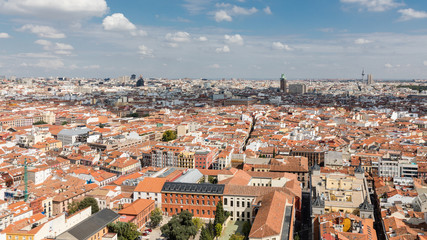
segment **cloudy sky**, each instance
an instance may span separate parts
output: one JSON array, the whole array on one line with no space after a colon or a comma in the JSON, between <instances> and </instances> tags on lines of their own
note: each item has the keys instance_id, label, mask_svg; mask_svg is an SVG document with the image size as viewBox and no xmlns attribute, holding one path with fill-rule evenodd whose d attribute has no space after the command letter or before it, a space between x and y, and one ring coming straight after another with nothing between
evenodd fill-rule
<instances>
[{"instance_id":1,"label":"cloudy sky","mask_svg":"<svg viewBox=\"0 0 427 240\"><path fill-rule=\"evenodd\" d=\"M198 78L203 77L212 79L226 77L257 79L275 79L285 72L289 79L306 78L357 78L363 68L375 78L390 79L427 78L427 1L423 0L236 0L217 1L213 0L11 0L0 0L0 75L32 76L115 77L123 75L142 74L147 77L163 77L174 78L187 77Z\"/></svg>"}]
</instances>

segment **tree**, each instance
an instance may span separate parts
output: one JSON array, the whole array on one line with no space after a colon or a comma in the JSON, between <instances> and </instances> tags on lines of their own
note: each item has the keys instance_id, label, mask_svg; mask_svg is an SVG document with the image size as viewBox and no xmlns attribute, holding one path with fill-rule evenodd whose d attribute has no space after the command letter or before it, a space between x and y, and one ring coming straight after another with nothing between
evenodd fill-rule
<instances>
[{"instance_id":1,"label":"tree","mask_svg":"<svg viewBox=\"0 0 427 240\"><path fill-rule=\"evenodd\" d=\"M160 208L155 208L151 213L150 219L151 221L151 226L153 227L157 227L159 225L163 218L162 212Z\"/></svg>"},{"instance_id":2,"label":"tree","mask_svg":"<svg viewBox=\"0 0 427 240\"><path fill-rule=\"evenodd\" d=\"M118 237L119 240L133 240L137 239L140 234L137 227L134 223L128 222L118 222L116 223L111 223L107 225L109 232L117 233Z\"/></svg>"},{"instance_id":3,"label":"tree","mask_svg":"<svg viewBox=\"0 0 427 240\"><path fill-rule=\"evenodd\" d=\"M297 233L294 237L294 240L300 240L300 238L298 234Z\"/></svg>"},{"instance_id":4,"label":"tree","mask_svg":"<svg viewBox=\"0 0 427 240\"><path fill-rule=\"evenodd\" d=\"M215 227L216 237L220 237L220 236L222 232L222 227L223 229L222 224L218 223L215 225Z\"/></svg>"},{"instance_id":5,"label":"tree","mask_svg":"<svg viewBox=\"0 0 427 240\"><path fill-rule=\"evenodd\" d=\"M69 123L67 121L63 121L61 124L61 125L65 125Z\"/></svg>"},{"instance_id":6,"label":"tree","mask_svg":"<svg viewBox=\"0 0 427 240\"><path fill-rule=\"evenodd\" d=\"M161 227L161 232L168 238L166 239L177 240L186 240L190 238L191 236L195 236L197 234L197 230L196 227L192 221L193 214L192 214L186 210L181 212L177 215L174 215L170 221L166 224Z\"/></svg>"},{"instance_id":7,"label":"tree","mask_svg":"<svg viewBox=\"0 0 427 240\"><path fill-rule=\"evenodd\" d=\"M99 128L104 128L106 125L102 123L100 123L99 126Z\"/></svg>"},{"instance_id":8,"label":"tree","mask_svg":"<svg viewBox=\"0 0 427 240\"><path fill-rule=\"evenodd\" d=\"M68 214L71 215L78 211L79 211L79 202L75 201L73 201L68 207Z\"/></svg>"},{"instance_id":9,"label":"tree","mask_svg":"<svg viewBox=\"0 0 427 240\"><path fill-rule=\"evenodd\" d=\"M222 225L224 223L226 219L223 207L222 201L221 200L217 202L215 216L214 225L218 224L218 223Z\"/></svg>"},{"instance_id":10,"label":"tree","mask_svg":"<svg viewBox=\"0 0 427 240\"><path fill-rule=\"evenodd\" d=\"M168 130L164 132L162 137L162 141L166 142L176 139L177 136L176 131L170 130Z\"/></svg>"},{"instance_id":11,"label":"tree","mask_svg":"<svg viewBox=\"0 0 427 240\"><path fill-rule=\"evenodd\" d=\"M202 227L200 238L200 240L213 240L213 236L210 233L209 229L204 227Z\"/></svg>"},{"instance_id":12,"label":"tree","mask_svg":"<svg viewBox=\"0 0 427 240\"><path fill-rule=\"evenodd\" d=\"M35 125L41 125L46 124L48 123L42 120L38 121L32 124Z\"/></svg>"},{"instance_id":13,"label":"tree","mask_svg":"<svg viewBox=\"0 0 427 240\"><path fill-rule=\"evenodd\" d=\"M238 233L236 233L232 235L231 236L229 240L243 240L246 238Z\"/></svg>"},{"instance_id":14,"label":"tree","mask_svg":"<svg viewBox=\"0 0 427 240\"><path fill-rule=\"evenodd\" d=\"M196 217L192 219L193 222L196 227L197 231L199 231L202 227L204 225L202 220L200 218Z\"/></svg>"},{"instance_id":15,"label":"tree","mask_svg":"<svg viewBox=\"0 0 427 240\"><path fill-rule=\"evenodd\" d=\"M245 221L242 228L242 232L246 240L247 239L248 239L251 228L251 224L249 222Z\"/></svg>"},{"instance_id":16,"label":"tree","mask_svg":"<svg viewBox=\"0 0 427 240\"><path fill-rule=\"evenodd\" d=\"M131 114L127 114L126 117L138 118L139 116L139 114L137 113L129 113Z\"/></svg>"},{"instance_id":17,"label":"tree","mask_svg":"<svg viewBox=\"0 0 427 240\"><path fill-rule=\"evenodd\" d=\"M272 157L275 158L276 156L276 152L275 148L273 148L273 152Z\"/></svg>"},{"instance_id":18,"label":"tree","mask_svg":"<svg viewBox=\"0 0 427 240\"><path fill-rule=\"evenodd\" d=\"M79 206L79 210L85 209L86 208L90 206L92 207L92 214L93 214L99 211L99 209L98 204L96 199L92 197L86 197L80 202L78 206Z\"/></svg>"}]
</instances>

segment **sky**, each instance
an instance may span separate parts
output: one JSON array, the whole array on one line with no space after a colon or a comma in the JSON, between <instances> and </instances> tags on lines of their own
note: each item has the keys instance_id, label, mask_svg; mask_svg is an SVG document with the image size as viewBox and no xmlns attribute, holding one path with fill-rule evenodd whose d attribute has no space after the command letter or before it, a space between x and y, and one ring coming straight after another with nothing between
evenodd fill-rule
<instances>
[{"instance_id":1,"label":"sky","mask_svg":"<svg viewBox=\"0 0 427 240\"><path fill-rule=\"evenodd\" d=\"M264 79L279 79L281 73L285 73L288 79L359 78L363 69L375 79L427 79L427 0L226 0L222 1L206 0L0 0L0 75L24 77L54 77L58 76L94 78L114 77L135 74L147 77L180 78L203 78L214 79L227 78Z\"/></svg>"}]
</instances>

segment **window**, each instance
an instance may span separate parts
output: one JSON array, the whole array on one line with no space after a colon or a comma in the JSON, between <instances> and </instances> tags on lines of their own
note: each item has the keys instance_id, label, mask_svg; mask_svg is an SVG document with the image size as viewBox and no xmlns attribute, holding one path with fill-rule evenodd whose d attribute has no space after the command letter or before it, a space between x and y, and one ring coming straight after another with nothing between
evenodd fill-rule
<instances>
[{"instance_id":1,"label":"window","mask_svg":"<svg viewBox=\"0 0 427 240\"><path fill-rule=\"evenodd\" d=\"M226 198L224 198L224 205L228 205L227 204L228 199Z\"/></svg>"},{"instance_id":2,"label":"window","mask_svg":"<svg viewBox=\"0 0 427 240\"><path fill-rule=\"evenodd\" d=\"M186 201L186 204L188 204L188 198Z\"/></svg>"},{"instance_id":3,"label":"window","mask_svg":"<svg viewBox=\"0 0 427 240\"><path fill-rule=\"evenodd\" d=\"M207 210L207 214L210 215L210 210Z\"/></svg>"},{"instance_id":4,"label":"window","mask_svg":"<svg viewBox=\"0 0 427 240\"><path fill-rule=\"evenodd\" d=\"M240 212L238 211L236 213L238 218L240 216Z\"/></svg>"},{"instance_id":5,"label":"window","mask_svg":"<svg viewBox=\"0 0 427 240\"><path fill-rule=\"evenodd\" d=\"M197 214L199 214L199 210L197 210Z\"/></svg>"},{"instance_id":6,"label":"window","mask_svg":"<svg viewBox=\"0 0 427 240\"><path fill-rule=\"evenodd\" d=\"M183 204L183 200L181 198L180 203L181 204Z\"/></svg>"},{"instance_id":7,"label":"window","mask_svg":"<svg viewBox=\"0 0 427 240\"><path fill-rule=\"evenodd\" d=\"M247 212L247 218L250 219L250 212Z\"/></svg>"},{"instance_id":8,"label":"window","mask_svg":"<svg viewBox=\"0 0 427 240\"><path fill-rule=\"evenodd\" d=\"M215 201L214 202L213 200L212 205L215 206Z\"/></svg>"},{"instance_id":9,"label":"window","mask_svg":"<svg viewBox=\"0 0 427 240\"><path fill-rule=\"evenodd\" d=\"M203 199L202 201L202 205L205 205L205 201Z\"/></svg>"},{"instance_id":10,"label":"window","mask_svg":"<svg viewBox=\"0 0 427 240\"><path fill-rule=\"evenodd\" d=\"M205 210L202 210L202 215L206 214L205 213Z\"/></svg>"},{"instance_id":11,"label":"window","mask_svg":"<svg viewBox=\"0 0 427 240\"><path fill-rule=\"evenodd\" d=\"M230 206L233 206L233 200L230 201Z\"/></svg>"},{"instance_id":12,"label":"window","mask_svg":"<svg viewBox=\"0 0 427 240\"><path fill-rule=\"evenodd\" d=\"M250 208L250 202L247 202L247 208Z\"/></svg>"},{"instance_id":13,"label":"window","mask_svg":"<svg viewBox=\"0 0 427 240\"><path fill-rule=\"evenodd\" d=\"M236 202L236 207L239 207L240 204L239 203L241 202L237 201Z\"/></svg>"},{"instance_id":14,"label":"window","mask_svg":"<svg viewBox=\"0 0 427 240\"><path fill-rule=\"evenodd\" d=\"M242 207L246 206L245 205L245 202L243 200L242 202Z\"/></svg>"},{"instance_id":15,"label":"window","mask_svg":"<svg viewBox=\"0 0 427 240\"><path fill-rule=\"evenodd\" d=\"M207 204L208 205L210 205L210 201L208 199Z\"/></svg>"}]
</instances>

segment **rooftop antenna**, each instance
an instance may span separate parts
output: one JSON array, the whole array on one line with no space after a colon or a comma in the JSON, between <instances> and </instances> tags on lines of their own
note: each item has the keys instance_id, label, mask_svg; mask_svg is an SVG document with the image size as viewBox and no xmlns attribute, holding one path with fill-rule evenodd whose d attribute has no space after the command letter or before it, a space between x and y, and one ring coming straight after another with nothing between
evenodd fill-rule
<instances>
[{"instance_id":1,"label":"rooftop antenna","mask_svg":"<svg viewBox=\"0 0 427 240\"><path fill-rule=\"evenodd\" d=\"M24 193L25 201L26 203L28 199L28 180L27 165L27 158L24 158L24 175L25 189Z\"/></svg>"},{"instance_id":2,"label":"rooftop antenna","mask_svg":"<svg viewBox=\"0 0 427 240\"><path fill-rule=\"evenodd\" d=\"M362 69L362 75L361 73L362 77L362 82L363 82L365 74L364 69Z\"/></svg>"}]
</instances>

